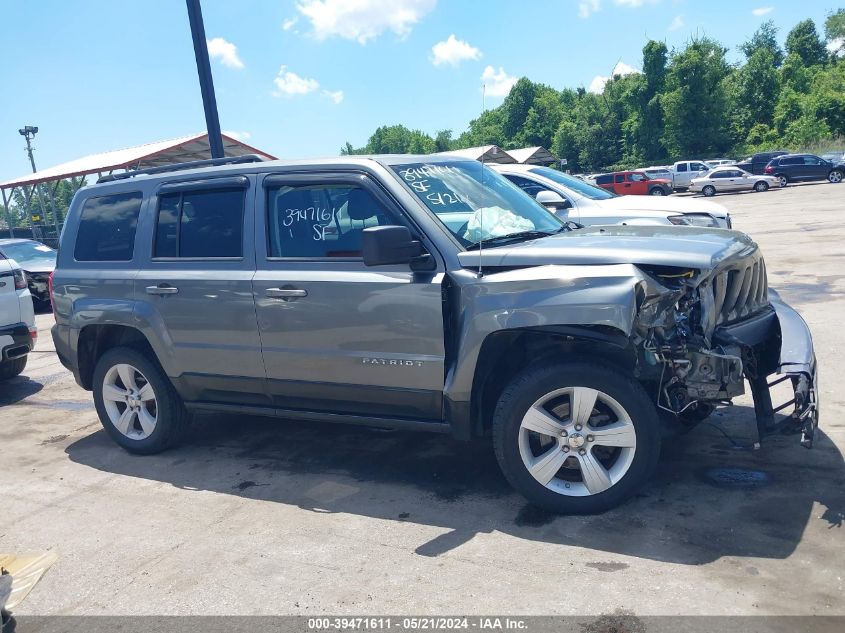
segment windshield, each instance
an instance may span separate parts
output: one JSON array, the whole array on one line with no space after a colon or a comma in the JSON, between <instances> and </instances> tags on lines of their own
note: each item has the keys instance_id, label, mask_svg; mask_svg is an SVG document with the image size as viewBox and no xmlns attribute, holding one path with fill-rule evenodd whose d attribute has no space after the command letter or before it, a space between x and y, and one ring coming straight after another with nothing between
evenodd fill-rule
<instances>
[{"instance_id":1,"label":"windshield","mask_svg":"<svg viewBox=\"0 0 845 633\"><path fill-rule=\"evenodd\" d=\"M502 241L509 237L529 239L563 230L564 224L516 186L498 174L476 161L454 162L434 162L393 165L392 168L418 198L449 230L465 247L492 240Z\"/></svg>"},{"instance_id":2,"label":"windshield","mask_svg":"<svg viewBox=\"0 0 845 633\"><path fill-rule=\"evenodd\" d=\"M569 188L586 197L593 200L604 200L617 197L615 193L590 184L579 179L559 171L546 167L531 168L530 171Z\"/></svg>"},{"instance_id":3,"label":"windshield","mask_svg":"<svg viewBox=\"0 0 845 633\"><path fill-rule=\"evenodd\" d=\"M56 251L46 245L33 241L31 242L23 242L4 245L0 247L5 254L7 258L13 259L19 263L36 259L55 259Z\"/></svg>"}]
</instances>

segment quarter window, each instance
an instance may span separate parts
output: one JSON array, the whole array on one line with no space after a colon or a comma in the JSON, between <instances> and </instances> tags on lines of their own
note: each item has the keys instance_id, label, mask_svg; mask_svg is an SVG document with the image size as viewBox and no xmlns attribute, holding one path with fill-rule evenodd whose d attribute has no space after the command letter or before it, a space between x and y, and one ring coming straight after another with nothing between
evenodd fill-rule
<instances>
[{"instance_id":1,"label":"quarter window","mask_svg":"<svg viewBox=\"0 0 845 633\"><path fill-rule=\"evenodd\" d=\"M618 174L614 176L614 182L617 183L623 183L625 180L625 175L623 174Z\"/></svg>"},{"instance_id":2,"label":"quarter window","mask_svg":"<svg viewBox=\"0 0 845 633\"><path fill-rule=\"evenodd\" d=\"M685 163L681 163L677 165L677 167L676 171L679 172L686 172L687 170L687 164Z\"/></svg>"},{"instance_id":3,"label":"quarter window","mask_svg":"<svg viewBox=\"0 0 845 633\"><path fill-rule=\"evenodd\" d=\"M595 178L596 185L610 184L612 181L612 176L610 175L600 175Z\"/></svg>"},{"instance_id":4,"label":"quarter window","mask_svg":"<svg viewBox=\"0 0 845 633\"><path fill-rule=\"evenodd\" d=\"M389 225L397 223L383 206L367 191L358 185L342 184L328 184L308 186L282 186L268 188L267 195L268 221L268 245L270 257L299 258L362 258L363 229L371 227Z\"/></svg>"},{"instance_id":5,"label":"quarter window","mask_svg":"<svg viewBox=\"0 0 845 633\"><path fill-rule=\"evenodd\" d=\"M221 257L243 257L243 217L245 189L233 189L218 189L206 191L191 191L170 193L159 196L159 203L154 250L154 257L216 258Z\"/></svg>"},{"instance_id":6,"label":"quarter window","mask_svg":"<svg viewBox=\"0 0 845 633\"><path fill-rule=\"evenodd\" d=\"M91 198L87 199L82 208L74 255L76 261L131 261L133 257L135 236L142 199L141 191Z\"/></svg>"}]
</instances>

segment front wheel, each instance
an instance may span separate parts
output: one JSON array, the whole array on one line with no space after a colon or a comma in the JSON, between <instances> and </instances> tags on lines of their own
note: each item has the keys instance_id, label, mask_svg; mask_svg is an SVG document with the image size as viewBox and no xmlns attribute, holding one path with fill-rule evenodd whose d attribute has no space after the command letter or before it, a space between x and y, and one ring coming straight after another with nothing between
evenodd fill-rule
<instances>
[{"instance_id":1,"label":"front wheel","mask_svg":"<svg viewBox=\"0 0 845 633\"><path fill-rule=\"evenodd\" d=\"M703 195L707 197L711 197L715 195L716 191L715 187L711 185L706 185L708 186L703 187L702 191Z\"/></svg>"},{"instance_id":2,"label":"front wheel","mask_svg":"<svg viewBox=\"0 0 845 633\"><path fill-rule=\"evenodd\" d=\"M665 194L664 190L662 188L658 187L654 187L649 191L650 195L655 196L664 196Z\"/></svg>"},{"instance_id":3,"label":"front wheel","mask_svg":"<svg viewBox=\"0 0 845 633\"><path fill-rule=\"evenodd\" d=\"M843 171L836 169L831 171L828 175L828 182L836 184L842 182L843 178Z\"/></svg>"},{"instance_id":4,"label":"front wheel","mask_svg":"<svg viewBox=\"0 0 845 633\"><path fill-rule=\"evenodd\" d=\"M23 357L4 361L0 361L0 381L8 380L17 376L22 373L26 366L28 356L24 355Z\"/></svg>"},{"instance_id":5,"label":"front wheel","mask_svg":"<svg viewBox=\"0 0 845 633\"><path fill-rule=\"evenodd\" d=\"M588 363L571 363L538 367L527 370L513 381L502 394L495 411L493 423L494 446L499 465L511 485L532 503L554 512L573 514L600 513L627 500L648 479L656 465L660 449L659 423L655 408L642 387L636 380L604 365Z\"/></svg>"},{"instance_id":6,"label":"front wheel","mask_svg":"<svg viewBox=\"0 0 845 633\"><path fill-rule=\"evenodd\" d=\"M121 347L109 350L100 358L94 370L93 391L95 406L102 425L116 443L131 453L150 454L159 452L177 443L187 426L188 415L181 400L167 377L157 363L138 350Z\"/></svg>"},{"instance_id":7,"label":"front wheel","mask_svg":"<svg viewBox=\"0 0 845 633\"><path fill-rule=\"evenodd\" d=\"M757 192L764 192L768 190L769 188L769 184L764 181L758 181L754 186L754 190Z\"/></svg>"},{"instance_id":8,"label":"front wheel","mask_svg":"<svg viewBox=\"0 0 845 633\"><path fill-rule=\"evenodd\" d=\"M789 180L787 176L785 175L781 175L777 176L781 187L786 187L788 184Z\"/></svg>"}]
</instances>

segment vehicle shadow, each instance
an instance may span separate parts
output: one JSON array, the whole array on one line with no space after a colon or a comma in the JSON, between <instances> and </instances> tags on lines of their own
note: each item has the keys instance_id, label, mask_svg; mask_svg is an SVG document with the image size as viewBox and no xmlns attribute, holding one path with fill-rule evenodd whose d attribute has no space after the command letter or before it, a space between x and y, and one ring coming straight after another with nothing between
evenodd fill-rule
<instances>
[{"instance_id":1,"label":"vehicle shadow","mask_svg":"<svg viewBox=\"0 0 845 633\"><path fill-rule=\"evenodd\" d=\"M44 386L41 382L37 382L29 378L25 373L7 381L0 383L0 406L11 405L19 402L41 391Z\"/></svg>"},{"instance_id":2,"label":"vehicle shadow","mask_svg":"<svg viewBox=\"0 0 845 633\"><path fill-rule=\"evenodd\" d=\"M728 555L782 559L795 551L817 502L825 508L821 518L829 528L841 528L845 517L845 467L840 451L822 431L812 452L799 447L797 436L769 437L760 451L738 450L734 445L749 441L740 434L753 424L753 408L733 407L722 410L688 435L667 439L656 477L638 496L619 508L598 516L556 516L531 506L511 490L499 471L489 442L461 443L441 435L386 431L330 424L312 424L212 414L197 420L184 446L154 457L128 455L100 431L69 445L66 451L72 461L106 472L168 483L186 490L204 490L296 506L316 512L346 513L448 528L447 532L416 548L417 555L437 556L458 547L478 534L499 531L521 538L688 565L704 564Z\"/></svg>"}]
</instances>

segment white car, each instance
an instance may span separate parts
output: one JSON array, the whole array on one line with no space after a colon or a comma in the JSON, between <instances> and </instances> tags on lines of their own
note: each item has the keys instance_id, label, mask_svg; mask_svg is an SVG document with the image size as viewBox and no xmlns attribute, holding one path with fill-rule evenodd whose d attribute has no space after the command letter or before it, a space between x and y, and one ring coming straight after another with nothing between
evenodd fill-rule
<instances>
[{"instance_id":1,"label":"white car","mask_svg":"<svg viewBox=\"0 0 845 633\"><path fill-rule=\"evenodd\" d=\"M27 284L25 274L15 262L0 255L0 381L8 380L18 375L24 370L29 352L34 348L37 335L35 323L33 302Z\"/></svg>"},{"instance_id":2,"label":"white car","mask_svg":"<svg viewBox=\"0 0 845 633\"><path fill-rule=\"evenodd\" d=\"M738 161L731 159L712 159L704 161L708 167L713 168L726 165L734 165Z\"/></svg>"},{"instance_id":3,"label":"white car","mask_svg":"<svg viewBox=\"0 0 845 633\"><path fill-rule=\"evenodd\" d=\"M643 225L681 225L726 228L731 228L730 215L725 207L715 203L687 198L642 196L619 196L609 191L589 184L552 168L529 165L509 164L490 166L537 200L560 218L573 221L585 226L614 224Z\"/></svg>"},{"instance_id":4,"label":"white car","mask_svg":"<svg viewBox=\"0 0 845 633\"><path fill-rule=\"evenodd\" d=\"M716 168L692 180L688 190L695 192L701 192L704 196L711 197L718 193L740 191L744 190L762 192L772 187L781 187L781 182L776 176L760 175L754 175L735 166L728 165Z\"/></svg>"}]
</instances>

